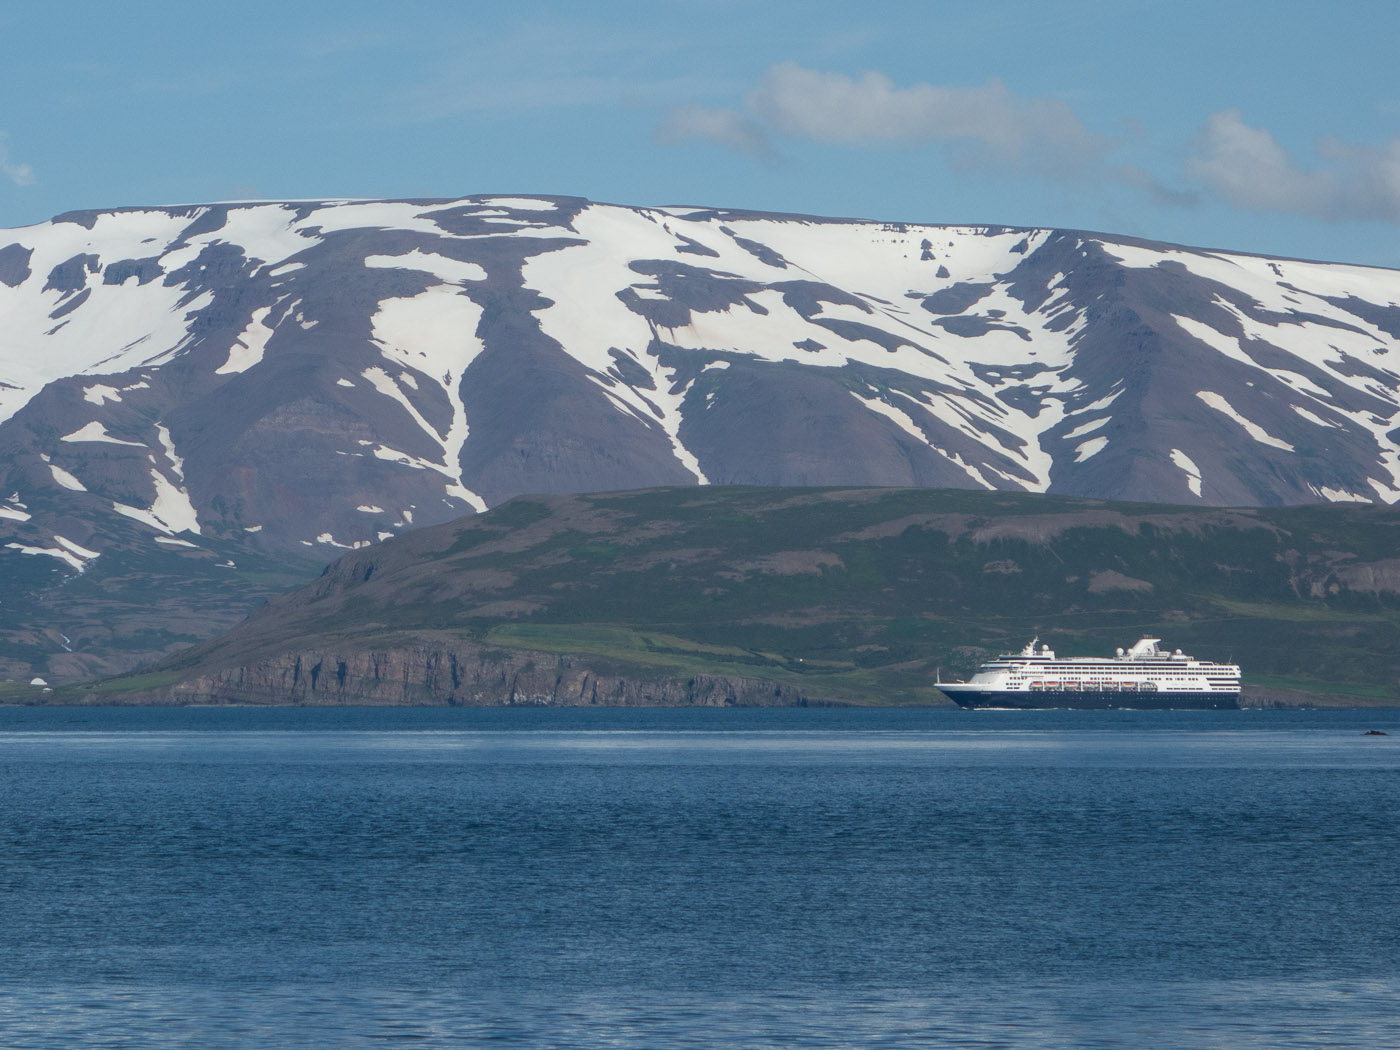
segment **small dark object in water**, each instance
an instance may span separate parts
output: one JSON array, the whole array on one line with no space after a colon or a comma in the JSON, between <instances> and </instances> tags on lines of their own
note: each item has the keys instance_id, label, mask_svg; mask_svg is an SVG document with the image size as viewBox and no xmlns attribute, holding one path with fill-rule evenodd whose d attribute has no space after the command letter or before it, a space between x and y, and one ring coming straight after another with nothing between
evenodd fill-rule
<instances>
[{"instance_id":1,"label":"small dark object in water","mask_svg":"<svg viewBox=\"0 0 1400 1050\"><path fill-rule=\"evenodd\" d=\"M1362 735L1373 736L1387 736L1388 732L1372 729L1367 731Z\"/></svg>"}]
</instances>

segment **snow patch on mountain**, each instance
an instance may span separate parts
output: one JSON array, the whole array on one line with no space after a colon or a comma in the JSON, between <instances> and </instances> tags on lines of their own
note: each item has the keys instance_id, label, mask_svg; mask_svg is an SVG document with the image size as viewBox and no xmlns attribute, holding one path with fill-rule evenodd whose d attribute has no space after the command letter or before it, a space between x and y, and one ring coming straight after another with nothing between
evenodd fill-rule
<instances>
[{"instance_id":1,"label":"snow patch on mountain","mask_svg":"<svg viewBox=\"0 0 1400 1050\"><path fill-rule=\"evenodd\" d=\"M94 442L145 448L144 444L116 438L109 434L102 423L94 420L77 430L60 438L62 442L78 443Z\"/></svg>"},{"instance_id":2,"label":"snow patch on mountain","mask_svg":"<svg viewBox=\"0 0 1400 1050\"><path fill-rule=\"evenodd\" d=\"M1085 461L1095 455L1108 445L1108 437L1099 436L1077 445L1075 449L1076 455L1075 459L1076 463Z\"/></svg>"},{"instance_id":3,"label":"snow patch on mountain","mask_svg":"<svg viewBox=\"0 0 1400 1050\"><path fill-rule=\"evenodd\" d=\"M263 307L254 311L248 325L236 339L229 353L227 361L216 370L216 374L238 374L246 371L262 360L268 341L273 334L273 328L265 323L273 307Z\"/></svg>"},{"instance_id":4,"label":"snow patch on mountain","mask_svg":"<svg viewBox=\"0 0 1400 1050\"><path fill-rule=\"evenodd\" d=\"M513 210L526 211L554 211L556 207L555 203L547 199L524 197L494 197L485 199L486 203Z\"/></svg>"},{"instance_id":5,"label":"snow patch on mountain","mask_svg":"<svg viewBox=\"0 0 1400 1050\"><path fill-rule=\"evenodd\" d=\"M85 561L99 557L99 552L88 549L60 535L55 534L54 540L66 550Z\"/></svg>"},{"instance_id":6,"label":"snow patch on mountain","mask_svg":"<svg viewBox=\"0 0 1400 1050\"><path fill-rule=\"evenodd\" d=\"M110 401L119 403L121 399L121 392L118 388L102 384L95 384L83 389L83 398L91 403L101 406Z\"/></svg>"},{"instance_id":7,"label":"snow patch on mountain","mask_svg":"<svg viewBox=\"0 0 1400 1050\"><path fill-rule=\"evenodd\" d=\"M1294 451L1294 446L1269 434L1264 428L1244 417L1222 396L1211 391L1199 391L1196 396L1209 406L1241 426L1252 439L1262 444L1287 451Z\"/></svg>"},{"instance_id":8,"label":"snow patch on mountain","mask_svg":"<svg viewBox=\"0 0 1400 1050\"><path fill-rule=\"evenodd\" d=\"M703 484L708 482L695 456L681 441L679 433L686 387L678 386L676 369L666 369L650 351L653 334L646 321L627 307L618 294L644 280L628 266L629 260L672 254L676 242L646 214L591 205L573 218L573 227L585 243L530 257L522 271L529 287L548 289L553 304L538 313L540 327L585 366L625 414L629 412L662 429L677 460ZM608 373L614 364L611 352L614 348L628 355L651 380L645 394L632 385L615 381Z\"/></svg>"},{"instance_id":9,"label":"snow patch on mountain","mask_svg":"<svg viewBox=\"0 0 1400 1050\"><path fill-rule=\"evenodd\" d=\"M302 208L291 204L272 204L252 207L232 207L225 209L222 224L215 230L190 239L189 246L165 262L168 271L193 260L211 243L220 242L239 246L246 258L269 264L279 264L307 249L327 231L326 209L318 209L302 219ZM336 214L336 209L329 209L330 214Z\"/></svg>"},{"instance_id":10,"label":"snow patch on mountain","mask_svg":"<svg viewBox=\"0 0 1400 1050\"><path fill-rule=\"evenodd\" d=\"M424 418L416 407L403 392L393 377L381 368L374 367L364 370L361 374L377 391L395 401L427 435L440 444L443 438Z\"/></svg>"},{"instance_id":11,"label":"snow patch on mountain","mask_svg":"<svg viewBox=\"0 0 1400 1050\"><path fill-rule=\"evenodd\" d=\"M1063 436L1066 441L1070 441L1089 433L1109 422L1111 417L1099 417L1101 418L1091 420L1076 427Z\"/></svg>"},{"instance_id":12,"label":"snow patch on mountain","mask_svg":"<svg viewBox=\"0 0 1400 1050\"><path fill-rule=\"evenodd\" d=\"M1187 485L1192 494L1199 498L1202 493L1202 477L1199 469L1195 463L1185 452L1175 448L1170 451L1170 456L1174 464L1186 475Z\"/></svg>"},{"instance_id":13,"label":"snow patch on mountain","mask_svg":"<svg viewBox=\"0 0 1400 1050\"><path fill-rule=\"evenodd\" d=\"M156 491L156 497L148 512L171 533L190 532L198 535L201 531L196 510L187 491L169 481L159 470L151 468L150 475Z\"/></svg>"},{"instance_id":14,"label":"snow patch on mountain","mask_svg":"<svg viewBox=\"0 0 1400 1050\"><path fill-rule=\"evenodd\" d=\"M432 274L447 284L460 284L464 282L486 280L487 271L479 264L460 261L443 255L429 254L415 249L402 255L368 255L363 262L367 268L383 268L414 269Z\"/></svg>"},{"instance_id":15,"label":"snow patch on mountain","mask_svg":"<svg viewBox=\"0 0 1400 1050\"><path fill-rule=\"evenodd\" d=\"M6 548L15 550L27 555L52 557L62 562L80 574L84 571L88 562L98 557L98 553L86 550L58 535L53 538L59 545L55 547L41 547L12 542L5 544Z\"/></svg>"},{"instance_id":16,"label":"snow patch on mountain","mask_svg":"<svg viewBox=\"0 0 1400 1050\"><path fill-rule=\"evenodd\" d=\"M1331 429L1336 429L1337 425L1322 418L1310 411L1298 405L1291 405L1290 408L1298 415L1314 425Z\"/></svg>"},{"instance_id":17,"label":"snow patch on mountain","mask_svg":"<svg viewBox=\"0 0 1400 1050\"><path fill-rule=\"evenodd\" d=\"M198 545L182 538L169 536L158 536L154 538L154 542L163 546L190 549L198 549Z\"/></svg>"},{"instance_id":18,"label":"snow patch on mountain","mask_svg":"<svg viewBox=\"0 0 1400 1050\"><path fill-rule=\"evenodd\" d=\"M142 523L157 531L166 532L172 531L168 525L153 514L150 510L131 506L114 500L111 507L116 513L123 516Z\"/></svg>"},{"instance_id":19,"label":"snow patch on mountain","mask_svg":"<svg viewBox=\"0 0 1400 1050\"><path fill-rule=\"evenodd\" d=\"M313 210L297 224L296 231L299 236L320 236L345 231L378 229L407 231L438 235L444 233L443 228L428 214L438 209L415 202L385 201L352 201L348 202L326 202Z\"/></svg>"},{"instance_id":20,"label":"snow patch on mountain","mask_svg":"<svg viewBox=\"0 0 1400 1050\"><path fill-rule=\"evenodd\" d=\"M0 423L14 414L45 384L66 376L87 373L113 374L166 355L188 339L187 318L212 301L212 295L206 292L181 306L184 290L153 281L140 286L102 284L100 256L94 253L53 260L52 271L67 270L59 282L70 287L46 289L44 282L53 275L41 267L60 252L48 251L37 265L32 258L33 275L14 289L0 283ZM42 339L42 353L36 352L35 337Z\"/></svg>"},{"instance_id":21,"label":"snow patch on mountain","mask_svg":"<svg viewBox=\"0 0 1400 1050\"><path fill-rule=\"evenodd\" d=\"M877 397L867 398L852 390L851 395L868 409L876 414L892 421L904 432L922 444L927 444L927 436L907 413Z\"/></svg>"},{"instance_id":22,"label":"snow patch on mountain","mask_svg":"<svg viewBox=\"0 0 1400 1050\"><path fill-rule=\"evenodd\" d=\"M470 435L470 427L460 389L463 373L483 349L478 333L482 308L468 297L449 287L439 285L413 297L382 299L371 320L375 340L386 359L413 370L441 387L453 413L446 434L441 434L423 418L382 369L375 368L362 373L382 393L400 403L442 449L441 471L451 480L447 492L479 511L487 509L485 501L465 483L461 463L462 451ZM384 379L371 378L370 372Z\"/></svg>"},{"instance_id":23,"label":"snow patch on mountain","mask_svg":"<svg viewBox=\"0 0 1400 1050\"><path fill-rule=\"evenodd\" d=\"M184 461L177 453L175 444L168 428L161 424L157 424L155 428L161 446L176 478L180 481L184 481Z\"/></svg>"},{"instance_id":24,"label":"snow patch on mountain","mask_svg":"<svg viewBox=\"0 0 1400 1050\"><path fill-rule=\"evenodd\" d=\"M54 481L62 487L71 491L84 492L89 491L77 477L68 471L52 463L47 454L40 456L48 466Z\"/></svg>"},{"instance_id":25,"label":"snow patch on mountain","mask_svg":"<svg viewBox=\"0 0 1400 1050\"><path fill-rule=\"evenodd\" d=\"M1339 489L1322 486L1316 489L1317 494L1328 502L1348 502L1373 503L1372 499L1366 496L1343 489Z\"/></svg>"}]
</instances>

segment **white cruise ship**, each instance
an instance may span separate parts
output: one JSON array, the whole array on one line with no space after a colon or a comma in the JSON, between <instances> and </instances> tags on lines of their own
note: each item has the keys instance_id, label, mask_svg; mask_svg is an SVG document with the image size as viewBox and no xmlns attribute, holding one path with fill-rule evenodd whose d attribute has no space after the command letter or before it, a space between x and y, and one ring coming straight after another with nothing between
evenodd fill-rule
<instances>
[{"instance_id":1,"label":"white cruise ship","mask_svg":"<svg viewBox=\"0 0 1400 1050\"><path fill-rule=\"evenodd\" d=\"M1169 652L1158 648L1159 639L1144 637L1128 650L1118 649L1115 657L1059 659L1047 644L1037 648L1038 637L1018 653L1003 655L981 666L968 682L934 684L961 707L1141 709L1238 708L1242 675L1238 665L1198 660L1177 650Z\"/></svg>"}]
</instances>

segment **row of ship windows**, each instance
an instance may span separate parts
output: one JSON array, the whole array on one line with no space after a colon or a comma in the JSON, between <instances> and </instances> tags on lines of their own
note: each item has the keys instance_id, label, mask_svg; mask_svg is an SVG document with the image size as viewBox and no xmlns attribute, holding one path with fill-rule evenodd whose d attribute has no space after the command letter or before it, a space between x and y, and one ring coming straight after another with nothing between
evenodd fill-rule
<instances>
[{"instance_id":1,"label":"row of ship windows","mask_svg":"<svg viewBox=\"0 0 1400 1050\"><path fill-rule=\"evenodd\" d=\"M1236 668L1231 667L1201 668L1134 668L1130 669L1110 667L1082 668L994 668L1018 676L1039 676L1054 675L1079 677L1092 676L1109 676L1116 677L1126 674L1134 676L1170 675L1174 676L1189 675L1228 675L1236 673Z\"/></svg>"},{"instance_id":2,"label":"row of ship windows","mask_svg":"<svg viewBox=\"0 0 1400 1050\"><path fill-rule=\"evenodd\" d=\"M1022 683L1030 681L1043 681L1056 682L1060 681L1075 682L1082 682L1088 684L1114 684L1123 680L1104 678L1075 678L1012 676L1006 680L1012 683ZM1235 677L1207 676L1175 676L1167 679L1131 679L1127 681L1156 681L1189 682L1203 681L1210 682L1232 682L1240 680Z\"/></svg>"},{"instance_id":3,"label":"row of ship windows","mask_svg":"<svg viewBox=\"0 0 1400 1050\"><path fill-rule=\"evenodd\" d=\"M1029 682L1016 682L1011 685L1020 686L1027 692L1033 693L1048 692L1075 693L1155 693L1167 688L1155 682L1142 682L1137 684L1125 681L1122 686L1115 682ZM1239 682L1212 682L1199 689L1190 689L1185 682L1176 686L1181 692L1198 693L1225 692L1239 692Z\"/></svg>"},{"instance_id":4,"label":"row of ship windows","mask_svg":"<svg viewBox=\"0 0 1400 1050\"><path fill-rule=\"evenodd\" d=\"M1164 660L1115 660L1091 662L1063 661L991 661L983 666L1002 668L1034 668L1038 670L1048 669L1077 671L1084 670L1129 670L1163 668L1188 668L1199 669L1211 667L1232 667L1237 665L1216 663L1209 661L1188 661L1172 659Z\"/></svg>"},{"instance_id":5,"label":"row of ship windows","mask_svg":"<svg viewBox=\"0 0 1400 1050\"><path fill-rule=\"evenodd\" d=\"M1044 676L1048 675L1082 677L1138 677L1169 675L1176 676L1231 673L1223 670L1200 668L1123 668L1106 667L1102 668L983 668L983 670L995 670L1014 675L1029 676Z\"/></svg>"},{"instance_id":6,"label":"row of ship windows","mask_svg":"<svg viewBox=\"0 0 1400 1050\"><path fill-rule=\"evenodd\" d=\"M1185 664L1181 661L1164 661L1129 661L1082 665L1064 673L1120 673L1125 670L1136 672L1142 671L1187 669L1200 671L1212 664L1204 663ZM1009 670L1027 667L1023 662L1015 663L992 662L984 665L986 669ZM1053 662L1048 662L1034 668L1041 671L1053 669ZM1232 665L1213 665L1217 667Z\"/></svg>"},{"instance_id":7,"label":"row of ship windows","mask_svg":"<svg viewBox=\"0 0 1400 1050\"><path fill-rule=\"evenodd\" d=\"M1156 692L1165 686L1156 682L1126 683L1066 680L1062 681L1014 681L1007 684L1012 687L1022 687L1030 691L1111 692ZM1203 686L1198 682L1170 683L1178 690L1191 692L1224 690L1237 691L1239 684L1236 680L1224 681L1208 681Z\"/></svg>"}]
</instances>

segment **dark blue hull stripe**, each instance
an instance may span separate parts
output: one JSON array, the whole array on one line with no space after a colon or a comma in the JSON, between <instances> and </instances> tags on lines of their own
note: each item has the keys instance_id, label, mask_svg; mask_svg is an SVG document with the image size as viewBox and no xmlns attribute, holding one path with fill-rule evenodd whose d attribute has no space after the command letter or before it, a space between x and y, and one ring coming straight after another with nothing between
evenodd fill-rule
<instances>
[{"instance_id":1,"label":"dark blue hull stripe","mask_svg":"<svg viewBox=\"0 0 1400 1050\"><path fill-rule=\"evenodd\" d=\"M965 708L985 708L989 707L1033 709L1046 708L1098 709L1237 709L1239 705L1239 692L1189 692L1059 691L966 691L940 685L940 689L956 703Z\"/></svg>"}]
</instances>

